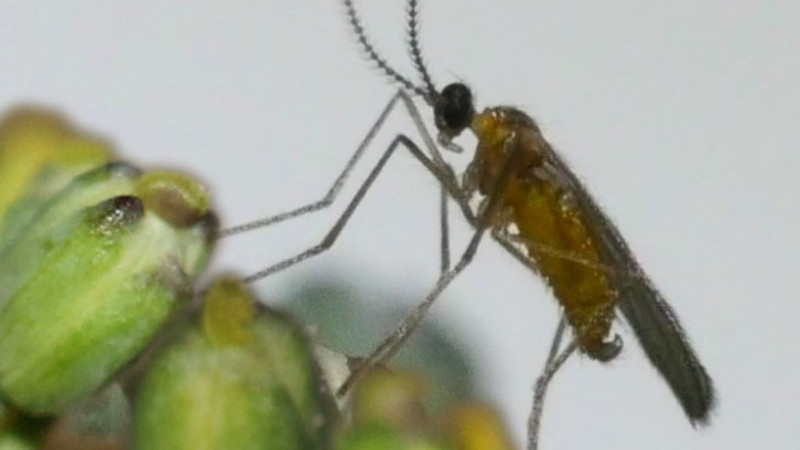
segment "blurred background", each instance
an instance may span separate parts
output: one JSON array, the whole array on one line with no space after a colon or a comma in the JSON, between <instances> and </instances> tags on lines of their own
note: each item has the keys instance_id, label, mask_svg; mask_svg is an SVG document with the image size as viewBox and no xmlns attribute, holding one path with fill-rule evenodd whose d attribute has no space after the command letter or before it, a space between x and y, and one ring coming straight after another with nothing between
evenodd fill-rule
<instances>
[{"instance_id":1,"label":"blurred background","mask_svg":"<svg viewBox=\"0 0 800 450\"><path fill-rule=\"evenodd\" d=\"M510 103L531 113L617 224L647 271L676 310L718 387L720 402L710 428L694 431L623 325L619 325L627 350L607 367L581 357L570 361L552 386L543 421L542 448L683 449L785 447L796 440L800 399L796 317L800 314L796 255L800 253L798 191L800 95L800 6L790 1L628 2L510 1L440 0L423 4L423 50L438 85L462 79L475 89L479 107ZM81 126L112 138L124 157L143 167L180 167L211 184L224 225L234 225L320 199L395 90L359 54L338 1L131 1L67 3L6 0L0 4L0 108L31 102L58 108ZM306 321L318 326L323 337L357 354L371 348L405 309L424 296L438 272L437 185L411 157L396 155L331 252L255 285L268 302L318 312ZM498 403L518 444L523 440L534 378L540 371L559 312L543 284L489 241L471 266L441 297L429 321L441 324L421 346L430 350L432 341L455 342L456 381L449 386ZM215 267L248 274L319 242L396 132L414 132L400 111L391 118L333 209L222 242ZM366 27L388 60L406 73L403 2L359 2ZM470 236L468 227L453 214L453 249L459 251ZM452 159L462 169L472 152ZM460 141L469 150L475 143L466 137Z\"/></svg>"}]
</instances>

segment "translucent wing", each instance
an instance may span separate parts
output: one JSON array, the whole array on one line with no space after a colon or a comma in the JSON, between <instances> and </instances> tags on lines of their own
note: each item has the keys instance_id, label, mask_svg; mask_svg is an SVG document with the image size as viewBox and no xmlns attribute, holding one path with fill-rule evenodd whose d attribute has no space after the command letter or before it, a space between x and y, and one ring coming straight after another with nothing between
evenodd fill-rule
<instances>
[{"instance_id":1,"label":"translucent wing","mask_svg":"<svg viewBox=\"0 0 800 450\"><path fill-rule=\"evenodd\" d=\"M713 383L692 349L675 313L645 274L617 229L603 212L567 165L551 147L546 158L553 168L570 188L582 213L595 232L606 265L614 269L610 275L614 281L613 285L618 295L618 306L635 333L646 355L669 385L692 423L705 424L715 401Z\"/></svg>"}]
</instances>

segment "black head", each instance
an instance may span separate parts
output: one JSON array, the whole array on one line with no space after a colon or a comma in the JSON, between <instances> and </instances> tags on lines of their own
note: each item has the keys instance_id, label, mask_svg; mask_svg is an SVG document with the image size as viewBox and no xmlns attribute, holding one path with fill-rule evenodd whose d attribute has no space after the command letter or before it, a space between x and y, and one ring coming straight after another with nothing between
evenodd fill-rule
<instances>
[{"instance_id":1,"label":"black head","mask_svg":"<svg viewBox=\"0 0 800 450\"><path fill-rule=\"evenodd\" d=\"M475 114L472 92L464 83L451 83L444 88L435 98L433 106L434 110L435 124L440 132L451 138L457 136L465 129L469 127Z\"/></svg>"}]
</instances>

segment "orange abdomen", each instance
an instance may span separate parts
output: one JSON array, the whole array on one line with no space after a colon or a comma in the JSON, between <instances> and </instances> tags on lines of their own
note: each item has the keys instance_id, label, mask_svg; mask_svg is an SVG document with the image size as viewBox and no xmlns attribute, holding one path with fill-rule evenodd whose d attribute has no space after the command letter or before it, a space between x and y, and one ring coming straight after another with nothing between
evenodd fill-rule
<instances>
[{"instance_id":1,"label":"orange abdomen","mask_svg":"<svg viewBox=\"0 0 800 450\"><path fill-rule=\"evenodd\" d=\"M526 244L529 256L535 261L543 277L552 288L555 296L563 307L568 321L574 330L581 349L590 355L601 347L609 331L613 315L615 296L605 272L593 265L602 263L595 242L578 211L563 204L554 188L549 184L541 181L527 182L516 182L512 180L505 197L514 200L509 206L513 212L513 222L517 225L520 236ZM566 253L580 261L568 259L563 256L545 253L548 247Z\"/></svg>"},{"instance_id":2,"label":"orange abdomen","mask_svg":"<svg viewBox=\"0 0 800 450\"><path fill-rule=\"evenodd\" d=\"M603 346L610 329L616 297L607 273L600 268L603 262L591 227L571 199L568 186L559 186L558 174L548 167L547 154L552 151L533 120L520 111L512 108L493 108L476 115L472 127L479 141L469 181L485 196L500 195L489 224L494 229L507 230L509 225L514 224L528 254L564 309L568 321L574 330L581 350L592 356L603 359ZM499 182L506 183L500 192L496 190Z\"/></svg>"}]
</instances>

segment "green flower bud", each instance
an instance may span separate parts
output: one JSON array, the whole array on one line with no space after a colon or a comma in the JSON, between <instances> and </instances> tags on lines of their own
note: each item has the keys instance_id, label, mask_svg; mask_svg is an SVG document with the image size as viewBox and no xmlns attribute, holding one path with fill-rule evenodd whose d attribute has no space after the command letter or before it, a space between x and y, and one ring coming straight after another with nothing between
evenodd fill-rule
<instances>
[{"instance_id":1,"label":"green flower bud","mask_svg":"<svg viewBox=\"0 0 800 450\"><path fill-rule=\"evenodd\" d=\"M56 413L98 388L145 347L172 312L191 296L193 281L207 261L216 231L216 221L208 211L204 192L185 176L164 171L154 176L162 188L151 188L154 177L138 177L137 172L122 164L112 164L82 175L42 205L26 225L6 230L0 256L0 391L9 402L31 414ZM181 223L161 209L163 205L178 202L185 198ZM148 191L147 198L134 196L138 191ZM193 206L201 205L201 209L188 213Z\"/></svg>"},{"instance_id":2,"label":"green flower bud","mask_svg":"<svg viewBox=\"0 0 800 450\"><path fill-rule=\"evenodd\" d=\"M81 173L108 162L112 155L111 146L103 140L76 129L61 116L46 110L29 107L20 107L9 112L0 123L0 199L0 227L10 207L23 198L29 203L42 201L60 190L76 176Z\"/></svg>"},{"instance_id":3,"label":"green flower bud","mask_svg":"<svg viewBox=\"0 0 800 450\"><path fill-rule=\"evenodd\" d=\"M343 432L339 439L337 450L443 450L449 448L434 439L433 424L422 403L426 389L424 381L418 374L393 372L383 367L377 367L370 370L355 387L351 397L352 419L351 427Z\"/></svg>"},{"instance_id":4,"label":"green flower bud","mask_svg":"<svg viewBox=\"0 0 800 450\"><path fill-rule=\"evenodd\" d=\"M113 163L95 169L76 178L57 194L42 202L31 202L21 201L12 208L8 215L5 228L0 239L0 305L28 279L34 271L38 269L53 247L67 237L65 232L76 219L76 214L83 210L110 198L133 194L136 179L141 175L139 170L123 163Z\"/></svg>"},{"instance_id":5,"label":"green flower bud","mask_svg":"<svg viewBox=\"0 0 800 450\"><path fill-rule=\"evenodd\" d=\"M328 398L323 389L309 342L297 325L286 317L273 311L260 310L241 282L232 278L223 278L214 283L206 298L201 320L186 325L171 343L161 350L144 376L135 407L134 448L153 450L164 449L250 449L301 450L327 448L327 433L330 422Z\"/></svg>"},{"instance_id":6,"label":"green flower bud","mask_svg":"<svg viewBox=\"0 0 800 450\"><path fill-rule=\"evenodd\" d=\"M450 447L445 447L424 436L411 434L385 425L374 423L372 424L359 426L350 431L340 442L335 449L340 450L446 450Z\"/></svg>"}]
</instances>

